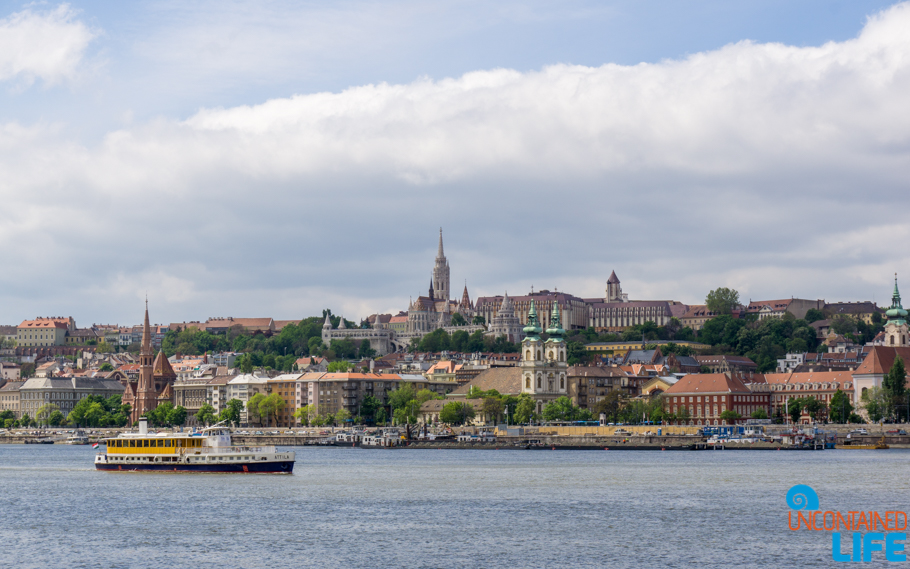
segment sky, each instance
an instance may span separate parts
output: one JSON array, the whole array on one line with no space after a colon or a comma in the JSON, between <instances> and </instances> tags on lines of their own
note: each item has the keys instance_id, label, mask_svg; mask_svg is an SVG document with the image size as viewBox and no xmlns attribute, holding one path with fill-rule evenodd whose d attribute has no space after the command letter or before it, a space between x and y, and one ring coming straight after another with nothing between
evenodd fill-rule
<instances>
[{"instance_id":1,"label":"sky","mask_svg":"<svg viewBox=\"0 0 910 569\"><path fill-rule=\"evenodd\" d=\"M744 301L797 297L833 301L870 300L889 305L895 272L910 279L910 187L910 3L864 1L424 2L218 2L3 2L0 8L0 325L41 316L73 316L79 325L140 322L146 294L153 322L167 323L221 316L301 318L329 309L354 321L377 312L406 310L409 297L427 293L441 226L456 299L466 283L472 297L556 288L581 297L601 297L613 269L630 297L700 303L713 287L734 287Z\"/></svg>"}]
</instances>

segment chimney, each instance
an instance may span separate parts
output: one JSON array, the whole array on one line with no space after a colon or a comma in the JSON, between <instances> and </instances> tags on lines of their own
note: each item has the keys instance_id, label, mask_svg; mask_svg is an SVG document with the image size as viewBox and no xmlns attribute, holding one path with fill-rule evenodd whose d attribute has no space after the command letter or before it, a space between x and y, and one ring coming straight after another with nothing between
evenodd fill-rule
<instances>
[{"instance_id":1,"label":"chimney","mask_svg":"<svg viewBox=\"0 0 910 569\"><path fill-rule=\"evenodd\" d=\"M148 434L148 430L147 419L146 417L140 417L139 420L139 434L142 435L146 435Z\"/></svg>"}]
</instances>

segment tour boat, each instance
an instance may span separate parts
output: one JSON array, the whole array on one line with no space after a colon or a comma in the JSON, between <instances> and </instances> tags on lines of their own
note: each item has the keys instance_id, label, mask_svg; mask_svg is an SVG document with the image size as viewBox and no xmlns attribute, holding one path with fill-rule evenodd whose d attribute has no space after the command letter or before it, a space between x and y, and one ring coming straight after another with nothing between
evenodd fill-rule
<instances>
[{"instance_id":1,"label":"tour boat","mask_svg":"<svg viewBox=\"0 0 910 569\"><path fill-rule=\"evenodd\" d=\"M78 430L71 436L67 438L67 444L72 445L88 445L90 441L88 436L82 431Z\"/></svg>"},{"instance_id":2,"label":"tour boat","mask_svg":"<svg viewBox=\"0 0 910 569\"><path fill-rule=\"evenodd\" d=\"M106 451L96 455L95 464L97 470L114 471L189 472L214 473L267 473L288 474L292 473L295 460L295 452L277 452L274 446L232 446L230 429L219 424L202 430L198 433L148 433L146 420L142 418L139 423L139 433L124 433L115 438L105 439Z\"/></svg>"}]
</instances>

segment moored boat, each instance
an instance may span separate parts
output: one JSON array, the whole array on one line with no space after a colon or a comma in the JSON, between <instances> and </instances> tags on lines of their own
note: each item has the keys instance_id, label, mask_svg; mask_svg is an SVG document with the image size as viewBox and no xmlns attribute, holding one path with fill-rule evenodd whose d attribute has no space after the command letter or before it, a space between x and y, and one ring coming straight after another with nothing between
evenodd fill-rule
<instances>
[{"instance_id":1,"label":"moored boat","mask_svg":"<svg viewBox=\"0 0 910 569\"><path fill-rule=\"evenodd\" d=\"M105 440L106 450L96 455L95 464L97 470L118 471L187 472L220 473L275 473L292 474L296 454L290 451L278 452L274 446L233 446L230 431L227 427L219 425L202 430L198 433L149 433L144 418L140 422L139 433L127 433Z\"/></svg>"}]
</instances>

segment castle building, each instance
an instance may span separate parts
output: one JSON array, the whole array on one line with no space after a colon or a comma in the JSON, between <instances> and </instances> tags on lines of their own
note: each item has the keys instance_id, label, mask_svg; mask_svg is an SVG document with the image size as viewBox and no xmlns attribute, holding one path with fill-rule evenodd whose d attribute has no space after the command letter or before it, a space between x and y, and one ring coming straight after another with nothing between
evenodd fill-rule
<instances>
[{"instance_id":1,"label":"castle building","mask_svg":"<svg viewBox=\"0 0 910 569\"><path fill-rule=\"evenodd\" d=\"M673 316L669 301L630 301L627 294L622 293L620 281L613 270L608 280L604 299L585 299L588 309L588 326L595 328L598 332L607 331L621 331L629 327L649 322L653 322L659 326L666 325Z\"/></svg>"},{"instance_id":2,"label":"castle building","mask_svg":"<svg viewBox=\"0 0 910 569\"><path fill-rule=\"evenodd\" d=\"M444 254L442 234L442 228L440 228L438 250L434 266L431 286L432 294L436 301L442 304L443 311L448 312L449 310L448 302L450 297L450 268L447 260Z\"/></svg>"},{"instance_id":3,"label":"castle building","mask_svg":"<svg viewBox=\"0 0 910 569\"><path fill-rule=\"evenodd\" d=\"M492 319L487 335L497 338L504 335L509 342L518 343L523 338L522 327L520 320L515 314L513 303L506 293L504 298L500 305L497 315Z\"/></svg>"},{"instance_id":4,"label":"castle building","mask_svg":"<svg viewBox=\"0 0 910 569\"><path fill-rule=\"evenodd\" d=\"M525 337L522 341L519 367L521 375L521 392L529 394L535 401L537 414L542 413L543 408L547 403L567 394L567 362L566 345L564 339L565 332L561 325L558 305L554 304L550 319L550 323L546 331L549 337L544 343L540 337L542 331L535 306L532 300L527 318L528 323L523 330Z\"/></svg>"},{"instance_id":5,"label":"castle building","mask_svg":"<svg viewBox=\"0 0 910 569\"><path fill-rule=\"evenodd\" d=\"M152 339L149 321L147 301L146 306L141 347L139 359L139 371L138 378L135 383L126 378L122 380L125 389L122 398L122 403L132 405L131 422L135 422L149 411L154 409L161 403L168 401L173 402L173 384L176 379L176 374L163 351L159 351L157 358L153 358Z\"/></svg>"}]
</instances>

